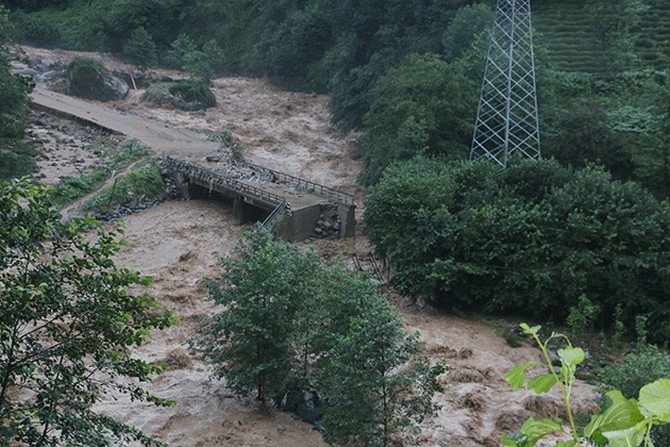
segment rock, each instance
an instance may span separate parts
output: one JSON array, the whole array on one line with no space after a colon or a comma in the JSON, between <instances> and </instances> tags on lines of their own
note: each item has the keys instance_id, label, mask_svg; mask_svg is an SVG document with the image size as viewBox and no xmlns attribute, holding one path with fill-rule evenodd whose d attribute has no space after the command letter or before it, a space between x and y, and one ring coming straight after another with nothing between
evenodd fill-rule
<instances>
[{"instance_id":1,"label":"rock","mask_svg":"<svg viewBox=\"0 0 670 447\"><path fill-rule=\"evenodd\" d=\"M77 57L72 60L67 70L67 94L87 99L102 101L118 100L125 98L129 90L128 84L119 78L114 76L100 63L89 58L83 57Z\"/></svg>"}]
</instances>

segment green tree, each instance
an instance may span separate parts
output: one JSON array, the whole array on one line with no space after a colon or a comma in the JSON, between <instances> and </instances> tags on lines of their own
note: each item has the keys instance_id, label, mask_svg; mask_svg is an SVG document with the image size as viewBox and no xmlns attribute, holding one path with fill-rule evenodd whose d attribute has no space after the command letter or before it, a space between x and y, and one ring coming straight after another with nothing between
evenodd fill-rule
<instances>
[{"instance_id":1,"label":"green tree","mask_svg":"<svg viewBox=\"0 0 670 447\"><path fill-rule=\"evenodd\" d=\"M394 161L408 160L419 154L434 156L441 155L454 159L466 158L470 141L476 101L475 83L461 76L446 63L434 55L411 55L398 67L390 70L377 81L369 93L370 109L363 118L368 131L360 141L364 156L364 168L360 178L363 183L369 185L377 183L384 169Z\"/></svg>"},{"instance_id":2,"label":"green tree","mask_svg":"<svg viewBox=\"0 0 670 447\"><path fill-rule=\"evenodd\" d=\"M292 378L292 372L297 369L291 343L297 313L304 305L309 296L311 279L308 275L315 275L314 268L318 265L313 253L301 253L295 246L274 242L270 233L259 228L247 234L236 249L239 259L222 259L224 271L219 281L209 283L210 296L214 301L227 307L225 311L215 315L204 329L203 336L197 343L198 349L217 366L216 374L227 379L229 386L244 396L255 390L258 399L266 401L280 394Z\"/></svg>"},{"instance_id":3,"label":"green tree","mask_svg":"<svg viewBox=\"0 0 670 447\"><path fill-rule=\"evenodd\" d=\"M157 65L158 61L158 54L156 46L151 36L144 27L137 27L131 34L129 38L124 41L123 46L123 53L129 62L142 70Z\"/></svg>"},{"instance_id":4,"label":"green tree","mask_svg":"<svg viewBox=\"0 0 670 447\"><path fill-rule=\"evenodd\" d=\"M332 30L329 22L315 8L299 11L288 18L279 29L270 49L270 75L273 80L286 88L298 90L305 90L311 88L317 91L323 92L327 89L328 80L327 76L317 81L311 76L315 65L321 60L325 53L332 44Z\"/></svg>"},{"instance_id":5,"label":"green tree","mask_svg":"<svg viewBox=\"0 0 670 447\"><path fill-rule=\"evenodd\" d=\"M223 70L225 58L223 51L216 42L212 39L204 43L201 50L198 50L196 44L189 35L182 34L172 42L171 47L166 56L166 62L171 66L186 71L208 85L214 74Z\"/></svg>"},{"instance_id":6,"label":"green tree","mask_svg":"<svg viewBox=\"0 0 670 447\"><path fill-rule=\"evenodd\" d=\"M493 22L494 16L489 6L483 3L476 3L472 5L467 5L459 9L450 23L443 36L442 42L446 59L450 62L463 56L468 47L474 42L478 34L484 33L487 34Z\"/></svg>"},{"instance_id":7,"label":"green tree","mask_svg":"<svg viewBox=\"0 0 670 447\"><path fill-rule=\"evenodd\" d=\"M186 34L180 34L170 45L170 49L166 52L165 61L169 67L179 69L183 69L186 59L186 55L197 50L197 46L191 37Z\"/></svg>"},{"instance_id":8,"label":"green tree","mask_svg":"<svg viewBox=\"0 0 670 447\"><path fill-rule=\"evenodd\" d=\"M4 7L0 6L0 180L7 179L29 174L34 171L36 166L34 158L36 152L33 147L22 140L24 135L28 110L28 95L34 86L32 79L12 73L10 61L4 54L4 49L2 45L7 37L8 13Z\"/></svg>"},{"instance_id":9,"label":"green tree","mask_svg":"<svg viewBox=\"0 0 670 447\"><path fill-rule=\"evenodd\" d=\"M583 168L586 164L593 163L601 164L609 170L615 178L622 180L630 179L633 171L633 161L626 144L625 138L613 129L605 109L599 102L586 100L571 104L564 112L558 123L558 132L548 137L543 149L543 156L548 157L553 157L562 163L577 168Z\"/></svg>"},{"instance_id":10,"label":"green tree","mask_svg":"<svg viewBox=\"0 0 670 447\"><path fill-rule=\"evenodd\" d=\"M328 396L328 404L322 424L327 442L338 446L383 447L395 445L407 445L425 419L435 414L437 407L432 399L435 392L442 389L435 377L444 371L441 365L432 367L426 358L419 355L418 334L408 335L403 331L404 323L388 302L375 293L360 297L356 314L346 322L345 331L341 327L321 364L320 375L317 383L321 392Z\"/></svg>"},{"instance_id":11,"label":"green tree","mask_svg":"<svg viewBox=\"0 0 670 447\"><path fill-rule=\"evenodd\" d=\"M327 401L322 422L328 439L335 445L387 446L400 436L405 437L436 409L431 397L439 387L435 377L444 370L441 365L432 367L420 353L417 335L408 336L404 331L402 321L385 299L377 294L375 282L364 276L351 274L342 259L326 264L312 251L302 251L286 242L274 241L266 230L258 228L246 235L238 247L236 258L223 260L225 270L220 281L210 284L211 296L227 309L206 321L201 338L196 341L196 347L215 364L218 374L225 377L234 389L245 395L255 392L264 402L283 395L289 383L310 383Z\"/></svg>"},{"instance_id":12,"label":"green tree","mask_svg":"<svg viewBox=\"0 0 670 447\"><path fill-rule=\"evenodd\" d=\"M159 49L166 48L177 34L179 13L175 8L178 2L160 0L118 0L108 5L103 18L103 31L107 38L107 45L113 51L119 51L123 49L123 44L136 29L143 28L151 34L152 39Z\"/></svg>"},{"instance_id":13,"label":"green tree","mask_svg":"<svg viewBox=\"0 0 670 447\"><path fill-rule=\"evenodd\" d=\"M174 323L173 315L161 309L158 302L145 294L131 294L127 288L147 285L150 281L138 273L115 265L112 257L120 250L119 231L106 232L92 220L76 219L64 224L59 214L49 206L48 192L24 179L0 184L0 294L3 304L0 308L0 445L6 446L18 443L33 446L111 446L118 442L138 441L143 445L162 445L137 429L95 411L94 405L106 396L123 394L132 400L144 400L163 406L172 404L145 391L140 385L164 369L134 357L131 348L144 342L150 329L166 327ZM97 229L97 237L86 233L91 226Z\"/></svg>"}]
</instances>

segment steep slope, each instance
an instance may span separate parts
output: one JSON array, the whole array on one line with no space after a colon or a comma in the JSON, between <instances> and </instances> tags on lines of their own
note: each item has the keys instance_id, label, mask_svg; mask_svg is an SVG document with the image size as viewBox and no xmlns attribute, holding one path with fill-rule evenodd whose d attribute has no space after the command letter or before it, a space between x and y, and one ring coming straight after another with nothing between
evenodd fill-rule
<instances>
[{"instance_id":1,"label":"steep slope","mask_svg":"<svg viewBox=\"0 0 670 447\"><path fill-rule=\"evenodd\" d=\"M536 31L535 40L536 45L546 50L546 62L550 67L558 70L602 74L603 70L602 57L594 30L595 18L589 13L586 0L555 0L550 2L544 1L536 1L532 3L533 24ZM649 68L665 70L670 68L670 3L666 0L644 0L648 8L642 15L640 25L631 31L636 35L635 48L641 68Z\"/></svg>"},{"instance_id":2,"label":"steep slope","mask_svg":"<svg viewBox=\"0 0 670 447\"><path fill-rule=\"evenodd\" d=\"M639 35L636 45L637 52L643 67L653 68L662 70L666 70L670 68L670 3L666 0L645 0L649 8L645 13L640 28L635 30Z\"/></svg>"},{"instance_id":3,"label":"steep slope","mask_svg":"<svg viewBox=\"0 0 670 447\"><path fill-rule=\"evenodd\" d=\"M532 6L533 24L536 31L535 45L546 49L547 53L546 59L551 68L563 71L572 71L592 73L598 73L600 70L598 46L593 31L593 21L588 11L584 0L559 0L551 2L534 2Z\"/></svg>"}]
</instances>

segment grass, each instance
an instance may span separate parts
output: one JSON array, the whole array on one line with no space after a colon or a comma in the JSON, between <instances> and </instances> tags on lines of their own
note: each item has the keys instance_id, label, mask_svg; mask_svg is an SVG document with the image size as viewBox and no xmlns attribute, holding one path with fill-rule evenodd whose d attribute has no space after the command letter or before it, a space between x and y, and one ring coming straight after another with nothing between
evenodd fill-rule
<instances>
[{"instance_id":1,"label":"grass","mask_svg":"<svg viewBox=\"0 0 670 447\"><path fill-rule=\"evenodd\" d=\"M119 206L132 206L147 198L162 196L165 192L165 185L162 178L160 166L156 162L151 162L123 175L118 176L112 186L101 191L83 205L84 210L90 212L100 212L112 209Z\"/></svg>"},{"instance_id":2,"label":"grass","mask_svg":"<svg viewBox=\"0 0 670 447\"><path fill-rule=\"evenodd\" d=\"M103 184L109 175L109 170L103 168L99 168L91 173L80 177L63 177L51 197L55 206L62 207L71 203L80 198L92 192Z\"/></svg>"},{"instance_id":3,"label":"grass","mask_svg":"<svg viewBox=\"0 0 670 447\"><path fill-rule=\"evenodd\" d=\"M122 168L151 155L151 152L149 148L139 143L135 140L131 140L123 145L121 149L112 151L109 153L110 161L110 169L118 169Z\"/></svg>"},{"instance_id":4,"label":"grass","mask_svg":"<svg viewBox=\"0 0 670 447\"><path fill-rule=\"evenodd\" d=\"M160 166L150 158L152 154L151 150L132 139L118 149L113 148L105 151L106 155L104 159L105 166L96 169L91 173L78 177L63 177L51 196L54 205L62 208L81 198L98 190L96 194L83 205L83 211L97 213L107 211L119 206L132 206L145 199L165 196L165 185L162 178ZM101 189L110 177L114 171L121 171L138 162L139 167L117 176L112 186Z\"/></svg>"}]
</instances>

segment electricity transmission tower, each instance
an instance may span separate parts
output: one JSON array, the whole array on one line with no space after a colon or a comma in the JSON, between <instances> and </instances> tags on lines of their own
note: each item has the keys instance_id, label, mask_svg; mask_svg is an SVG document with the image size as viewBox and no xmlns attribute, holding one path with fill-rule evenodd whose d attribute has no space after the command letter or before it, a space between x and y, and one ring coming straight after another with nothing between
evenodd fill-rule
<instances>
[{"instance_id":1,"label":"electricity transmission tower","mask_svg":"<svg viewBox=\"0 0 670 447\"><path fill-rule=\"evenodd\" d=\"M482 90L478 107L474 135L469 159L481 157L492 159L505 168L511 155L517 153L524 157L540 159L540 143L531 19L530 0L498 0L486 65Z\"/></svg>"}]
</instances>

